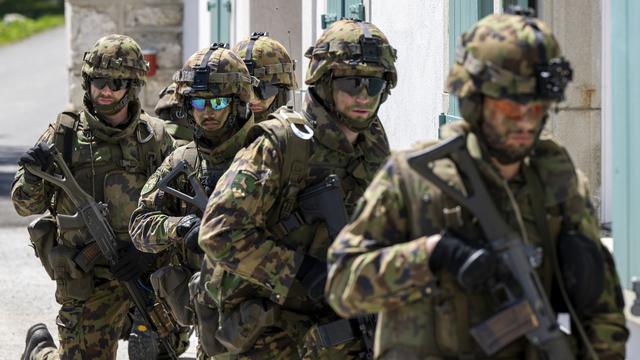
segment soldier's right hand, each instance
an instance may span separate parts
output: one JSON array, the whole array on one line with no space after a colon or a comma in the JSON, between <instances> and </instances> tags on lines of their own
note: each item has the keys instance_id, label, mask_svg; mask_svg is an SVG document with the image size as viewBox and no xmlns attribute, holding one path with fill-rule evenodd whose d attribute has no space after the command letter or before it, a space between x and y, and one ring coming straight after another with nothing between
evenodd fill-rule
<instances>
[{"instance_id":1,"label":"soldier's right hand","mask_svg":"<svg viewBox=\"0 0 640 360\"><path fill-rule=\"evenodd\" d=\"M181 218L178 222L176 226L176 233L183 244L186 248L195 253L199 254L203 254L205 252L198 245L199 230L201 221L200 217L194 214L190 214Z\"/></svg>"},{"instance_id":2,"label":"soldier's right hand","mask_svg":"<svg viewBox=\"0 0 640 360\"><path fill-rule=\"evenodd\" d=\"M428 264L431 271L435 274L440 270L444 270L455 276L462 288L468 291L472 291L479 288L495 273L496 263L496 259L491 252L483 248L475 248L469 245L464 241L449 232L445 231L441 233L440 238L430 254Z\"/></svg>"},{"instance_id":3,"label":"soldier's right hand","mask_svg":"<svg viewBox=\"0 0 640 360\"><path fill-rule=\"evenodd\" d=\"M27 163L38 167L45 172L53 163L53 157L50 151L50 145L43 142L40 142L28 150L19 158L18 163L19 165L24 167ZM33 183L38 183L41 179L39 177L32 173L25 167L24 170L24 176L26 182Z\"/></svg>"}]
</instances>

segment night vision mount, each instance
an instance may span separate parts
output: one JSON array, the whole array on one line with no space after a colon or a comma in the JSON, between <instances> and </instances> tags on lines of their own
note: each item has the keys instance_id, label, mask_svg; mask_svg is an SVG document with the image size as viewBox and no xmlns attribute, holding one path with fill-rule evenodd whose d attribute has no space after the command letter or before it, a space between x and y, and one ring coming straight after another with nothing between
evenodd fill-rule
<instances>
[{"instance_id":1,"label":"night vision mount","mask_svg":"<svg viewBox=\"0 0 640 360\"><path fill-rule=\"evenodd\" d=\"M209 60L214 51L220 48L224 49L228 49L230 48L228 43L215 42L210 45L209 49L203 57L201 62L198 66L194 68L194 74L193 83L191 87L193 91L205 91L208 89L209 75L211 71L208 65Z\"/></svg>"}]
</instances>

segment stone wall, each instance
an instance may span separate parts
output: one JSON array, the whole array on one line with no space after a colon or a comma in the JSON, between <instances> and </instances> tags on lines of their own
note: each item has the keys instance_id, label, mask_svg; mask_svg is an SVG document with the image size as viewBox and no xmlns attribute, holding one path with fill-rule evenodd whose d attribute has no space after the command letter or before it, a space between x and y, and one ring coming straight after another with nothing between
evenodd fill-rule
<instances>
[{"instance_id":1,"label":"stone wall","mask_svg":"<svg viewBox=\"0 0 640 360\"><path fill-rule=\"evenodd\" d=\"M147 111L153 111L159 91L170 82L172 74L182 65L182 40L183 4L181 0L112 0L108 2L100 2L89 0L67 0L65 11L69 52L69 101L75 109L82 106L83 90L81 86L81 76L82 56L94 43L100 37L113 33L128 35L135 39L143 49L155 49L157 53L157 70L154 76L148 78L147 83L140 95L143 106Z\"/></svg>"}]
</instances>

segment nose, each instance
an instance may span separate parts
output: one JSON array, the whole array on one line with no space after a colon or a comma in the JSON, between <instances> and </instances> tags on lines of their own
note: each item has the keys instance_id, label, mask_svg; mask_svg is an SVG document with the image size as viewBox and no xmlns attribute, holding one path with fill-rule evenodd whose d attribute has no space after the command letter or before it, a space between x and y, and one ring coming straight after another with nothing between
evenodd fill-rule
<instances>
[{"instance_id":1,"label":"nose","mask_svg":"<svg viewBox=\"0 0 640 360\"><path fill-rule=\"evenodd\" d=\"M371 98L368 95L366 87L363 87L359 93L354 97L356 102L360 104L365 104L369 102Z\"/></svg>"}]
</instances>

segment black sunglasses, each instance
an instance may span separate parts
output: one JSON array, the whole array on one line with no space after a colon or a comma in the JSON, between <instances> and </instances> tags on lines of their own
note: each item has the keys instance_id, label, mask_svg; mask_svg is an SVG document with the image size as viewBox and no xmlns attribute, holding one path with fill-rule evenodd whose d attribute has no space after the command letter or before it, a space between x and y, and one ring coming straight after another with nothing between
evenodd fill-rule
<instances>
[{"instance_id":1,"label":"black sunglasses","mask_svg":"<svg viewBox=\"0 0 640 360\"><path fill-rule=\"evenodd\" d=\"M128 88L130 84L130 80L126 79L122 79L100 78L92 78L90 82L92 86L96 87L98 89L102 89L107 85L112 91L116 91L120 90L124 88Z\"/></svg>"},{"instance_id":2,"label":"black sunglasses","mask_svg":"<svg viewBox=\"0 0 640 360\"><path fill-rule=\"evenodd\" d=\"M341 77L333 79L333 85L336 89L347 93L352 96L356 96L361 93L363 88L367 88L367 95L371 97L379 95L386 87L387 82L384 79L376 77L369 77L351 76L349 77Z\"/></svg>"},{"instance_id":3,"label":"black sunglasses","mask_svg":"<svg viewBox=\"0 0 640 360\"><path fill-rule=\"evenodd\" d=\"M253 87L255 93L260 99L265 100L273 96L275 96L282 87L266 82L260 81L259 85Z\"/></svg>"}]
</instances>

